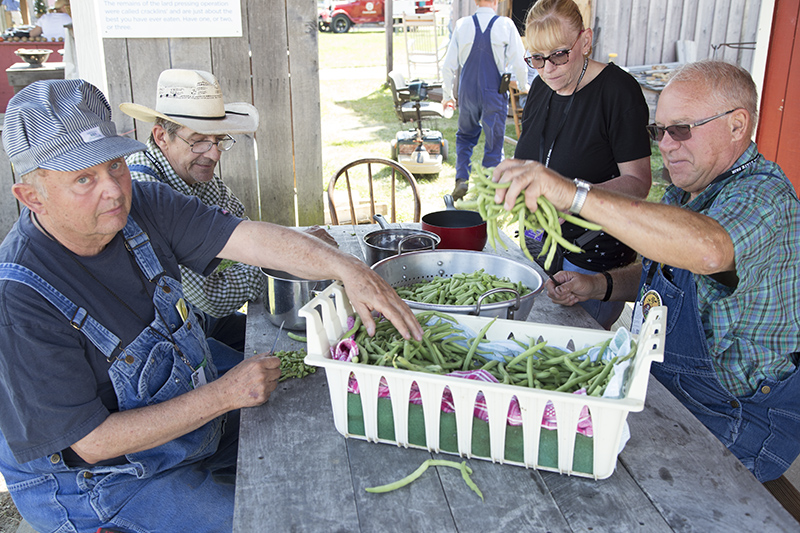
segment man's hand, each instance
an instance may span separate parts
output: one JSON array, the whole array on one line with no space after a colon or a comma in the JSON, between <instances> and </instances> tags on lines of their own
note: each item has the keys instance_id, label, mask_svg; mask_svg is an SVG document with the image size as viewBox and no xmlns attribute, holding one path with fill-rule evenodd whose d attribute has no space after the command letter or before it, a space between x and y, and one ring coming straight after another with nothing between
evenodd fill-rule
<instances>
[{"instance_id":1,"label":"man's hand","mask_svg":"<svg viewBox=\"0 0 800 533\"><path fill-rule=\"evenodd\" d=\"M260 353L244 360L222 376L213 384L221 388L219 393L224 396L224 400L233 409L258 406L266 402L276 387L281 374L280 367L280 359L267 353Z\"/></svg>"},{"instance_id":2,"label":"man's hand","mask_svg":"<svg viewBox=\"0 0 800 533\"><path fill-rule=\"evenodd\" d=\"M319 239L328 244L336 248L340 247L339 246L335 239L323 228L319 226L315 225L305 229L304 232Z\"/></svg>"},{"instance_id":3,"label":"man's hand","mask_svg":"<svg viewBox=\"0 0 800 533\"><path fill-rule=\"evenodd\" d=\"M552 301L560 305L569 306L591 299L601 299L605 295L606 283L605 277L601 274L590 275L567 271L560 271L555 274L552 279L546 280L545 285L548 295Z\"/></svg>"},{"instance_id":4,"label":"man's hand","mask_svg":"<svg viewBox=\"0 0 800 533\"><path fill-rule=\"evenodd\" d=\"M422 329L414 314L389 284L363 263L358 261L360 272L343 280L346 293L353 307L360 317L370 336L375 334L375 323L372 317L372 311L378 311L391 322L404 338L414 338L418 341L422 341Z\"/></svg>"},{"instance_id":5,"label":"man's hand","mask_svg":"<svg viewBox=\"0 0 800 533\"><path fill-rule=\"evenodd\" d=\"M569 180L538 162L530 160L506 159L497 166L493 173L493 181L500 183L511 182L510 187L497 189L495 195L495 202L503 205L509 212L514 206L517 198L520 194L524 194L525 202L531 212L537 211L538 205L537 200L539 196L545 196L559 211L567 211L571 206L577 187Z\"/></svg>"}]
</instances>

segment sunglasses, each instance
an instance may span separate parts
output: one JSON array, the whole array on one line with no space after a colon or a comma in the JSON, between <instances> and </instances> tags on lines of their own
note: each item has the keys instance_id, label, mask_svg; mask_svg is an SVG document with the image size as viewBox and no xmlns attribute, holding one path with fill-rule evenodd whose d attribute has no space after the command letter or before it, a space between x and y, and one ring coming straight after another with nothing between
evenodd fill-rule
<instances>
[{"instance_id":1,"label":"sunglasses","mask_svg":"<svg viewBox=\"0 0 800 533\"><path fill-rule=\"evenodd\" d=\"M524 57L525 62L532 68L539 69L543 68L545 66L545 62L549 60L554 66L558 66L566 64L569 60L569 53L576 45L580 37L584 30L581 30L574 44L568 49L558 50L547 56L544 56L540 54L534 54Z\"/></svg>"},{"instance_id":2,"label":"sunglasses","mask_svg":"<svg viewBox=\"0 0 800 533\"><path fill-rule=\"evenodd\" d=\"M672 139L676 141L684 141L689 140L692 136L691 129L708 123L716 119L727 115L733 112L738 108L733 109L701 120L692 124L679 124L662 127L655 124L650 124L646 126L648 133L653 140L659 142L663 139L665 132L669 134Z\"/></svg>"}]
</instances>

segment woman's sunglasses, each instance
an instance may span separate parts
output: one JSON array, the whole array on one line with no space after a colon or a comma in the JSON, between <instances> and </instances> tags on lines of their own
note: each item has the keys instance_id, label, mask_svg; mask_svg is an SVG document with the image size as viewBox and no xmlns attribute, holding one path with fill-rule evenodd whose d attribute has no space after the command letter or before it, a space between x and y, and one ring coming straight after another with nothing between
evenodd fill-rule
<instances>
[{"instance_id":1,"label":"woman's sunglasses","mask_svg":"<svg viewBox=\"0 0 800 533\"><path fill-rule=\"evenodd\" d=\"M693 124L679 124L663 127L652 124L646 126L648 133L653 140L659 142L663 139L665 132L669 134L672 139L676 141L685 141L691 139L691 129L705 124L723 116L730 114L738 108L733 109L699 121Z\"/></svg>"},{"instance_id":2,"label":"woman's sunglasses","mask_svg":"<svg viewBox=\"0 0 800 533\"><path fill-rule=\"evenodd\" d=\"M581 30L574 44L568 49L558 50L547 56L544 56L540 54L534 54L524 57L525 62L532 68L539 69L543 68L545 66L545 62L549 60L553 65L558 66L566 64L569 60L569 53L575 46L584 30Z\"/></svg>"}]
</instances>

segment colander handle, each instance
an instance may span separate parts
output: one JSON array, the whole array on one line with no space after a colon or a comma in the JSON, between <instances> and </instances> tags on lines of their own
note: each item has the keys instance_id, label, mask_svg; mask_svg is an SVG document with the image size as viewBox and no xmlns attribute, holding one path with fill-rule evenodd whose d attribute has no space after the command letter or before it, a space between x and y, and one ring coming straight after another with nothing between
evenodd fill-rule
<instances>
[{"instance_id":1,"label":"colander handle","mask_svg":"<svg viewBox=\"0 0 800 533\"><path fill-rule=\"evenodd\" d=\"M435 250L436 248L436 240L432 236L420 233L421 234L415 234L409 235L401 239L398 243L398 255L401 255L403 252L402 248L404 243L413 238L420 238L427 239L431 241L432 249Z\"/></svg>"},{"instance_id":2,"label":"colander handle","mask_svg":"<svg viewBox=\"0 0 800 533\"><path fill-rule=\"evenodd\" d=\"M479 315L481 309L482 301L486 298L494 294L502 292L509 292L514 294L516 299L515 304L507 309L507 319L514 320L514 312L518 310L520 306L520 296L519 292L513 289L505 288L502 287L489 290L481 295L479 297L475 307L475 315Z\"/></svg>"}]
</instances>

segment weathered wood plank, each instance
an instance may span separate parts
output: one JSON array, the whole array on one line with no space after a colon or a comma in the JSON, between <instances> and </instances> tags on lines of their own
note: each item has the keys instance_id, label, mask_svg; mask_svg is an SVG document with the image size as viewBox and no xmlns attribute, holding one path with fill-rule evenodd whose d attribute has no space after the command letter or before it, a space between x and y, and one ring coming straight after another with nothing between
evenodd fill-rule
<instances>
[{"instance_id":1,"label":"weathered wood plank","mask_svg":"<svg viewBox=\"0 0 800 533\"><path fill-rule=\"evenodd\" d=\"M799 525L742 464L735 459L727 448L681 405L675 401L671 394L651 376L646 398L645 413L632 413L628 420L632 437L619 457L620 461L634 477L639 485L658 506L661 513L675 531L796 531Z\"/></svg>"},{"instance_id":2,"label":"weathered wood plank","mask_svg":"<svg viewBox=\"0 0 800 533\"><path fill-rule=\"evenodd\" d=\"M318 9L316 0L306 0L301 2L291 2L287 6L289 60L291 77L292 132L294 144L294 176L297 198L297 217L301 226L324 223L322 168L322 147L320 121L320 99L318 37Z\"/></svg>"},{"instance_id":3,"label":"weathered wood plank","mask_svg":"<svg viewBox=\"0 0 800 533\"><path fill-rule=\"evenodd\" d=\"M627 35L628 45L627 59L629 64L638 65L645 64L645 54L647 31L641 31L638 29L647 27L647 15L649 11L649 6L647 2L634 1L631 5L630 30Z\"/></svg>"},{"instance_id":4,"label":"weathered wood plank","mask_svg":"<svg viewBox=\"0 0 800 533\"><path fill-rule=\"evenodd\" d=\"M716 15L715 12L716 2L712 0L704 2L699 2L697 8L695 41L697 42L698 57L712 57L712 51L711 47L712 41L712 32ZM721 4L725 0L719 0Z\"/></svg>"},{"instance_id":5,"label":"weathered wood plank","mask_svg":"<svg viewBox=\"0 0 800 533\"><path fill-rule=\"evenodd\" d=\"M118 133L136 138L135 128L133 119L119 110L120 103L133 101L131 91L131 75L128 63L129 59L126 39L103 39L103 43L106 61L107 91L107 98L112 110L112 118L116 125Z\"/></svg>"},{"instance_id":6,"label":"weathered wood plank","mask_svg":"<svg viewBox=\"0 0 800 533\"><path fill-rule=\"evenodd\" d=\"M285 2L271 3L271 9L264 9L261 0L248 0L248 22L250 47L252 51L253 103L264 114L256 136L259 166L258 183L263 220L285 225L295 225L294 208L293 157L291 103L291 87L287 49L287 15Z\"/></svg>"},{"instance_id":7,"label":"weathered wood plank","mask_svg":"<svg viewBox=\"0 0 800 533\"><path fill-rule=\"evenodd\" d=\"M221 86L226 102L240 102L253 103L250 49L247 35L240 38L218 38L210 39L213 70ZM261 220L261 208L258 195L258 172L255 152L256 148L254 140L256 134L235 135L237 142L232 151L221 158L219 168L219 175L234 192L244 205L247 216L255 220ZM261 124L269 120L269 107L256 107L259 112ZM242 0L242 15L246 14L244 0ZM243 29L248 27L243 21Z\"/></svg>"},{"instance_id":8,"label":"weathered wood plank","mask_svg":"<svg viewBox=\"0 0 800 533\"><path fill-rule=\"evenodd\" d=\"M681 40L680 32L685 4L683 0L668 0L666 3L666 10L664 23L662 47L661 57L659 62L664 63L677 61L676 41Z\"/></svg>"},{"instance_id":9,"label":"weathered wood plank","mask_svg":"<svg viewBox=\"0 0 800 533\"><path fill-rule=\"evenodd\" d=\"M668 45L665 38L668 2L658 2L649 4L647 23L647 30L644 36L646 44L643 64L650 64L663 62L664 52L664 47Z\"/></svg>"},{"instance_id":10,"label":"weathered wood plank","mask_svg":"<svg viewBox=\"0 0 800 533\"><path fill-rule=\"evenodd\" d=\"M176 69L180 69L201 70L209 72L213 71L212 66L210 40L206 38L171 38L168 40L169 46L169 68ZM153 89L155 92L155 85Z\"/></svg>"},{"instance_id":11,"label":"weathered wood plank","mask_svg":"<svg viewBox=\"0 0 800 533\"><path fill-rule=\"evenodd\" d=\"M156 101L156 91L158 78L163 70L170 68L169 57L169 39L126 39L129 57L129 64L132 102L154 108ZM143 142L149 137L153 124L141 121L136 121L136 138Z\"/></svg>"}]
</instances>

